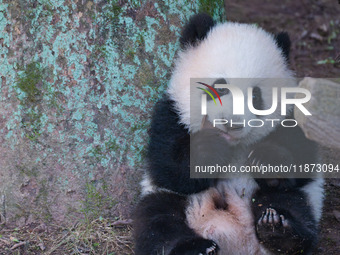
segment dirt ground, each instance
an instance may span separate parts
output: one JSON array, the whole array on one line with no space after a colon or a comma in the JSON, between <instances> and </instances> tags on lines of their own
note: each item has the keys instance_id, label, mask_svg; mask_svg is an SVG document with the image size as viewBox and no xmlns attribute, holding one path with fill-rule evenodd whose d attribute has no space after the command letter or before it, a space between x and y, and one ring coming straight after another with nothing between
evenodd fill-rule
<instances>
[{"instance_id":1,"label":"dirt ground","mask_svg":"<svg viewBox=\"0 0 340 255\"><path fill-rule=\"evenodd\" d=\"M319 0L315 1L307 0L287 0L281 1L259 0L253 0L251 1L226 1L226 11L228 20L248 23L255 23L266 30L275 33L282 31L287 31L292 39L291 58L291 67L296 73L298 78L308 76L319 78L323 77L328 78L340 78L340 2L333 0ZM326 180L326 196L323 215L320 228L321 234L317 249L314 254L321 255L340 255L340 180ZM340 152L338 151L323 149L323 156L325 162L335 163L339 164Z\"/></svg>"},{"instance_id":2,"label":"dirt ground","mask_svg":"<svg viewBox=\"0 0 340 255\"><path fill-rule=\"evenodd\" d=\"M340 77L340 5L337 0L284 0L280 1L260 0L248 0L246 1L226 1L227 20L248 23L255 23L266 30L275 33L282 31L286 31L290 34L292 42L291 59L291 68L296 71L297 77L311 76L316 77ZM42 225L36 226L29 226L23 229L2 229L0 236L0 254L114 254L118 255L127 254L132 254L132 243L130 221L119 220L115 221L104 219L89 220L76 224L69 228ZM321 233L319 244L315 254L320 255L340 255L340 178L326 181L326 197L323 216L320 227ZM327 162L339 164L340 152L323 148L323 155Z\"/></svg>"}]
</instances>

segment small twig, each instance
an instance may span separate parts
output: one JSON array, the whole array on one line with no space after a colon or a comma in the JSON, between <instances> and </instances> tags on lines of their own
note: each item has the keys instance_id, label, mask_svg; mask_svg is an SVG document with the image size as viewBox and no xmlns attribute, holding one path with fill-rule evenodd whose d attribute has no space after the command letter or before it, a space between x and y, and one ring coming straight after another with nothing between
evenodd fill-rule
<instances>
[{"instance_id":1,"label":"small twig","mask_svg":"<svg viewBox=\"0 0 340 255\"><path fill-rule=\"evenodd\" d=\"M24 245L26 245L26 242L20 242L16 244L9 249L13 250Z\"/></svg>"},{"instance_id":2,"label":"small twig","mask_svg":"<svg viewBox=\"0 0 340 255\"><path fill-rule=\"evenodd\" d=\"M335 63L338 64L340 64L340 52L335 59Z\"/></svg>"},{"instance_id":3,"label":"small twig","mask_svg":"<svg viewBox=\"0 0 340 255\"><path fill-rule=\"evenodd\" d=\"M115 226L126 225L132 225L132 221L133 223L132 219L129 219L125 220L118 220L112 223L111 226Z\"/></svg>"},{"instance_id":4,"label":"small twig","mask_svg":"<svg viewBox=\"0 0 340 255\"><path fill-rule=\"evenodd\" d=\"M10 245L10 242L7 240L0 238L0 242L1 241L7 245Z\"/></svg>"},{"instance_id":5,"label":"small twig","mask_svg":"<svg viewBox=\"0 0 340 255\"><path fill-rule=\"evenodd\" d=\"M1 231L2 233L7 232L13 232L13 229L2 229Z\"/></svg>"}]
</instances>

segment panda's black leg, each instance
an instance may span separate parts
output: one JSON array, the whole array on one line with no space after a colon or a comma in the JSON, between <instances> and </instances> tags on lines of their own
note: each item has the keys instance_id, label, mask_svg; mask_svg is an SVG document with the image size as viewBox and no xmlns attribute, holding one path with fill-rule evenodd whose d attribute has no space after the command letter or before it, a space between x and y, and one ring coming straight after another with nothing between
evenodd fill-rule
<instances>
[{"instance_id":1,"label":"panda's black leg","mask_svg":"<svg viewBox=\"0 0 340 255\"><path fill-rule=\"evenodd\" d=\"M217 255L218 246L213 241L205 239L197 235L186 223L186 216L185 212L187 204L187 196L183 196L167 192L157 192L146 196L141 200L136 209L134 215L134 227L135 249L135 255L208 255Z\"/></svg>"},{"instance_id":2,"label":"panda's black leg","mask_svg":"<svg viewBox=\"0 0 340 255\"><path fill-rule=\"evenodd\" d=\"M314 228L313 224L307 221L303 222L298 222L299 219L296 219L289 214L289 212L281 213L273 208L270 207L263 211L261 217L257 220L256 225L256 231L259 239L261 243L275 254L298 254L296 253L308 254L314 243L316 237L316 233L313 228ZM300 224L305 222L306 226Z\"/></svg>"}]
</instances>

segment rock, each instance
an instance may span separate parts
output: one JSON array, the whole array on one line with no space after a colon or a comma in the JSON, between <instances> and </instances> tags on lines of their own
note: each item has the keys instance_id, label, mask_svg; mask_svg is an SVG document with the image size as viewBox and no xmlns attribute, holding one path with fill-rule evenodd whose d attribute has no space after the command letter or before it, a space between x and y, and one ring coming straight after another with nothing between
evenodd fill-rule
<instances>
[{"instance_id":1,"label":"rock","mask_svg":"<svg viewBox=\"0 0 340 255\"><path fill-rule=\"evenodd\" d=\"M321 36L325 36L327 35L329 30L327 25L325 24L320 25L318 28L317 27L318 32Z\"/></svg>"},{"instance_id":2,"label":"rock","mask_svg":"<svg viewBox=\"0 0 340 255\"><path fill-rule=\"evenodd\" d=\"M323 37L320 35L316 33L311 33L310 35L310 39L311 38L320 42L324 41L323 40Z\"/></svg>"},{"instance_id":3,"label":"rock","mask_svg":"<svg viewBox=\"0 0 340 255\"><path fill-rule=\"evenodd\" d=\"M340 107L339 103L340 93L340 84L337 79L330 80L309 78L305 78L299 83L299 87L305 88L311 92L311 97L310 101L304 104L304 105L313 116L305 116L299 109L295 107L294 112L295 117L305 134L307 138L313 140L326 147L338 149L340 148Z\"/></svg>"},{"instance_id":4,"label":"rock","mask_svg":"<svg viewBox=\"0 0 340 255\"><path fill-rule=\"evenodd\" d=\"M339 223L340 221L340 211L334 210L333 209L333 214L337 220Z\"/></svg>"}]
</instances>

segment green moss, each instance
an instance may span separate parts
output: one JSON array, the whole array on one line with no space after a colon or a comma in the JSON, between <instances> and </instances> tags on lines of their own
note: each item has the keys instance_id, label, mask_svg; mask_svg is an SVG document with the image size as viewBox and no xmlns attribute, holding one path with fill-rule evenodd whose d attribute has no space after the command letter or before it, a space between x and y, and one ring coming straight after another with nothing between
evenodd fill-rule
<instances>
[{"instance_id":1,"label":"green moss","mask_svg":"<svg viewBox=\"0 0 340 255\"><path fill-rule=\"evenodd\" d=\"M122 12L122 6L119 5L119 1L115 0L110 0L103 10L104 12L104 17L115 26L114 27L118 25L119 19L119 17Z\"/></svg>"},{"instance_id":2,"label":"green moss","mask_svg":"<svg viewBox=\"0 0 340 255\"><path fill-rule=\"evenodd\" d=\"M145 32L143 31L139 33L138 38L136 41L137 46L145 47L145 38L144 40Z\"/></svg>"},{"instance_id":3,"label":"green moss","mask_svg":"<svg viewBox=\"0 0 340 255\"><path fill-rule=\"evenodd\" d=\"M98 161L100 161L102 159L103 155L102 148L98 145L99 146L95 146L89 153L89 156L93 157Z\"/></svg>"},{"instance_id":4,"label":"green moss","mask_svg":"<svg viewBox=\"0 0 340 255\"><path fill-rule=\"evenodd\" d=\"M37 87L40 85L41 87L43 80L43 72L39 64L35 62L31 62L33 63L28 64L24 70L23 74L19 76L17 83L17 87L22 91L25 93L26 100L29 102L34 103L40 98L41 98L41 89Z\"/></svg>"},{"instance_id":5,"label":"green moss","mask_svg":"<svg viewBox=\"0 0 340 255\"><path fill-rule=\"evenodd\" d=\"M52 219L52 215L49 208L49 203L48 199L49 195L48 190L48 181L46 180L41 180L39 186L39 192L36 198L37 208L39 208L39 210L35 211L34 214L42 219L46 222L50 222Z\"/></svg>"},{"instance_id":6,"label":"green moss","mask_svg":"<svg viewBox=\"0 0 340 255\"><path fill-rule=\"evenodd\" d=\"M147 121L139 121L141 122L136 122L136 124L133 124L130 130L132 132L134 132L138 130L146 130L148 127L149 126L149 122Z\"/></svg>"},{"instance_id":7,"label":"green moss","mask_svg":"<svg viewBox=\"0 0 340 255\"><path fill-rule=\"evenodd\" d=\"M28 109L28 111L27 113L22 120L22 129L23 127L25 131L25 135L29 140L34 141L36 141L39 137L41 134L41 128L42 126L41 121L41 117L42 115L40 111L36 110L36 111L32 109Z\"/></svg>"},{"instance_id":8,"label":"green moss","mask_svg":"<svg viewBox=\"0 0 340 255\"><path fill-rule=\"evenodd\" d=\"M128 3L130 7L135 8L140 8L141 6L142 1L140 0L129 0Z\"/></svg>"},{"instance_id":9,"label":"green moss","mask_svg":"<svg viewBox=\"0 0 340 255\"><path fill-rule=\"evenodd\" d=\"M103 144L99 145L97 145L90 151L89 156L93 157L95 160L95 161L99 162L103 159L109 158L110 153L113 152L119 151L119 146L116 141L115 139L111 139L109 140Z\"/></svg>"},{"instance_id":10,"label":"green moss","mask_svg":"<svg viewBox=\"0 0 340 255\"><path fill-rule=\"evenodd\" d=\"M31 62L24 67L26 68L19 68L20 72L15 86L17 90L17 95L21 105L23 112L21 123L21 128L23 128L26 138L34 142L41 136L44 125L42 119L44 111L44 105L54 109L60 112L62 107L58 101L57 92L54 91L53 84L49 83L48 80L53 80L53 72L48 68L42 68L40 64L36 62Z\"/></svg>"},{"instance_id":11,"label":"green moss","mask_svg":"<svg viewBox=\"0 0 340 255\"><path fill-rule=\"evenodd\" d=\"M144 61L143 61L140 67L138 68L137 73L135 76L135 83L138 87L143 88L147 85L153 87L156 85L160 86L159 85L154 83L153 71L150 65Z\"/></svg>"},{"instance_id":12,"label":"green moss","mask_svg":"<svg viewBox=\"0 0 340 255\"><path fill-rule=\"evenodd\" d=\"M111 1L114 3L111 3L110 10L113 14L114 15L114 19L117 19L122 10L122 7L118 5L117 1Z\"/></svg>"},{"instance_id":13,"label":"green moss","mask_svg":"<svg viewBox=\"0 0 340 255\"><path fill-rule=\"evenodd\" d=\"M146 158L147 156L147 151L146 147L142 147L138 152L139 155L143 162Z\"/></svg>"},{"instance_id":14,"label":"green moss","mask_svg":"<svg viewBox=\"0 0 340 255\"><path fill-rule=\"evenodd\" d=\"M126 55L128 59L133 60L134 57L136 53L135 49L131 48L130 48L125 52L125 56Z\"/></svg>"},{"instance_id":15,"label":"green moss","mask_svg":"<svg viewBox=\"0 0 340 255\"><path fill-rule=\"evenodd\" d=\"M204 12L208 14L214 18L216 20L221 22L225 20L225 15L224 0L199 0L199 12Z\"/></svg>"},{"instance_id":16,"label":"green moss","mask_svg":"<svg viewBox=\"0 0 340 255\"><path fill-rule=\"evenodd\" d=\"M56 13L55 12L54 8L50 0L46 0L43 4L44 15L45 14L47 16L52 16Z\"/></svg>"},{"instance_id":17,"label":"green moss","mask_svg":"<svg viewBox=\"0 0 340 255\"><path fill-rule=\"evenodd\" d=\"M99 60L106 57L108 53L108 51L106 47L106 45L95 45L91 54L90 58L98 61Z\"/></svg>"},{"instance_id":18,"label":"green moss","mask_svg":"<svg viewBox=\"0 0 340 255\"><path fill-rule=\"evenodd\" d=\"M20 173L25 175L31 178L32 177L37 177L38 175L38 170L35 168L28 168L25 166L18 166L17 168Z\"/></svg>"},{"instance_id":19,"label":"green moss","mask_svg":"<svg viewBox=\"0 0 340 255\"><path fill-rule=\"evenodd\" d=\"M106 210L110 211L117 203L116 201L112 200L112 199L108 192L109 192L104 180L102 180L103 184L101 188L97 189L94 183L87 183L85 187L85 193L86 193L84 202L83 200L82 203L82 207L81 212L84 216L86 221L86 219L90 220L91 219L97 219L104 214Z\"/></svg>"},{"instance_id":20,"label":"green moss","mask_svg":"<svg viewBox=\"0 0 340 255\"><path fill-rule=\"evenodd\" d=\"M105 143L105 147L107 151L114 151L119 149L119 144L118 146L116 140L109 140L109 141Z\"/></svg>"}]
</instances>

